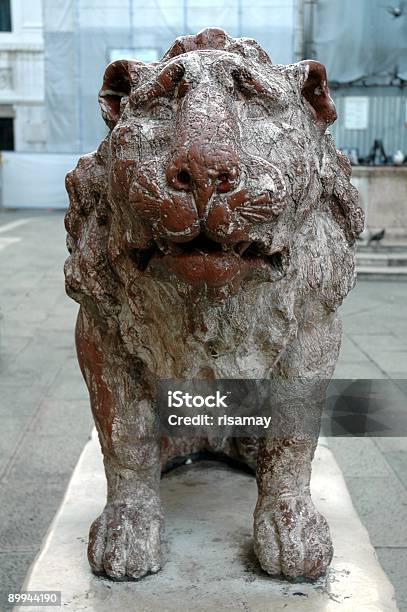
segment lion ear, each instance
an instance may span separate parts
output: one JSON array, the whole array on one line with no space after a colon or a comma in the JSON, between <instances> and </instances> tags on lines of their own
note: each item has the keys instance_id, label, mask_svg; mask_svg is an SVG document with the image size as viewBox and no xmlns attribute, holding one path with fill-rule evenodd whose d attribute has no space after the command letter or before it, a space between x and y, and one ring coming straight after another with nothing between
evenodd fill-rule
<instances>
[{"instance_id":1,"label":"lion ear","mask_svg":"<svg viewBox=\"0 0 407 612\"><path fill-rule=\"evenodd\" d=\"M328 88L326 70L324 65L317 61L311 60L304 60L295 65L299 70L301 77L301 91L302 95L308 103L315 120L325 132L326 127L334 122L337 117L336 109Z\"/></svg>"},{"instance_id":2,"label":"lion ear","mask_svg":"<svg viewBox=\"0 0 407 612\"><path fill-rule=\"evenodd\" d=\"M101 109L103 119L111 130L115 126L120 116L120 107L121 99L130 94L132 81L131 74L131 69L133 62L125 60L118 60L109 64L105 70L102 87L100 89L98 98Z\"/></svg>"}]
</instances>

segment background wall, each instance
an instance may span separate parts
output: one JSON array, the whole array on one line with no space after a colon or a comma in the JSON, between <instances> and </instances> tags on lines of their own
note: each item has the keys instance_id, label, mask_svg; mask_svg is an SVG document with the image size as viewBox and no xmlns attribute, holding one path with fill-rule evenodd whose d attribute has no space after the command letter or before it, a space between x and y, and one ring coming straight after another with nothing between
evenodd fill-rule
<instances>
[{"instance_id":1,"label":"background wall","mask_svg":"<svg viewBox=\"0 0 407 612\"><path fill-rule=\"evenodd\" d=\"M291 63L294 55L294 29L296 10L296 0L210 0L204 3L199 0L155 0L149 3L142 0L44 0L44 29L47 121L47 146L49 151L80 152L94 149L105 133L106 128L100 116L97 96L106 64L113 59L124 58L135 58L145 61L151 61L161 57L177 36L197 32L205 27L214 26L221 27L233 36L249 36L259 41L276 63Z\"/></svg>"},{"instance_id":2,"label":"background wall","mask_svg":"<svg viewBox=\"0 0 407 612\"><path fill-rule=\"evenodd\" d=\"M394 154L399 148L407 154L407 2L403 0L303 0L304 23L303 56L313 57L325 64L332 92L338 111L338 120L331 130L339 148L358 148L360 157L365 157L369 152L375 139L382 139L386 153ZM367 122L360 121L356 128L351 129L346 125L352 122L348 115L355 110L355 105L347 111L347 97L359 98L359 116L362 105L367 109Z\"/></svg>"},{"instance_id":3,"label":"background wall","mask_svg":"<svg viewBox=\"0 0 407 612\"><path fill-rule=\"evenodd\" d=\"M42 0L12 0L11 5L11 32L1 31L0 36L0 118L13 120L14 126L14 150L19 151L44 151L46 147L45 106L44 101L44 57L42 27Z\"/></svg>"}]
</instances>

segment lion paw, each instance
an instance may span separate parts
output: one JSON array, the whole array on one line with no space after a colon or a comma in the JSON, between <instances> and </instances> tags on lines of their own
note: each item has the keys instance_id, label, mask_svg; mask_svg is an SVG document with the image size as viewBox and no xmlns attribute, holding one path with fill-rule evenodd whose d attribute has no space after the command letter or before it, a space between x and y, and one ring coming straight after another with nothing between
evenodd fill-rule
<instances>
[{"instance_id":1,"label":"lion paw","mask_svg":"<svg viewBox=\"0 0 407 612\"><path fill-rule=\"evenodd\" d=\"M103 573L114 580L138 579L149 573L156 573L161 568L161 557L160 546L163 524L161 508L159 500L150 501L144 504L136 503L108 503L102 513L93 523L90 530L88 550L88 557L92 570L99 575Z\"/></svg>"},{"instance_id":2,"label":"lion paw","mask_svg":"<svg viewBox=\"0 0 407 612\"><path fill-rule=\"evenodd\" d=\"M332 559L333 550L329 528L325 519L316 509L309 495L296 496L292 495L283 495L272 502L268 501L258 503L254 516L254 541L255 551L262 568L271 575L281 574L290 579L300 578L316 579L324 573Z\"/></svg>"}]
</instances>

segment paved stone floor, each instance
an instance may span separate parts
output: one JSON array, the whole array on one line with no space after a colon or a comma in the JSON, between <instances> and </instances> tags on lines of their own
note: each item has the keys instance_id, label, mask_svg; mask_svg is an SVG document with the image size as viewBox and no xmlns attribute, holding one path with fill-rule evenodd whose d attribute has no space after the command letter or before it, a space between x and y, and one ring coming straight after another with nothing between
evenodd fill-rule
<instances>
[{"instance_id":1,"label":"paved stone floor","mask_svg":"<svg viewBox=\"0 0 407 612\"><path fill-rule=\"evenodd\" d=\"M63 219L62 213L30 213L25 212L0 214L0 307L3 318L0 323L0 609L3 610L5 592L19 588L64 494L68 482L79 455L91 432L92 422L86 399L86 390L78 370L74 352L73 333L76 305L65 297L62 270L65 253ZM28 218L32 219L26 223L7 229L7 225Z\"/></svg>"},{"instance_id":2,"label":"paved stone floor","mask_svg":"<svg viewBox=\"0 0 407 612\"><path fill-rule=\"evenodd\" d=\"M0 610L6 609L4 595L11 590L18 590L63 496L69 478L92 427L85 388L76 361L73 343L73 327L77 306L64 296L62 269L65 256L64 233L61 212L0 212L0 306L2 317L0 325ZM330 445L343 472L355 506L368 531L381 563L395 586L400 610L407 611L407 438L330 438ZM406 386L407 372L407 283L363 281L359 283L343 306L344 338L336 376L340 378L393 378Z\"/></svg>"}]
</instances>

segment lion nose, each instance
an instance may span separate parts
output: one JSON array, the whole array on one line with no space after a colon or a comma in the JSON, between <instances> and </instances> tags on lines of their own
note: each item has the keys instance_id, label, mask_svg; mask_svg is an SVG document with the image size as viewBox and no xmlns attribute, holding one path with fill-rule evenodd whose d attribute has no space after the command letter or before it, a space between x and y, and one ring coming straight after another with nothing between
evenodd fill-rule
<instances>
[{"instance_id":1,"label":"lion nose","mask_svg":"<svg viewBox=\"0 0 407 612\"><path fill-rule=\"evenodd\" d=\"M199 213L203 213L206 204L214 192L225 193L235 189L239 181L240 171L238 155L229 145L209 146L196 144L175 156L169 165L166 174L169 185L174 189L193 193Z\"/></svg>"}]
</instances>

